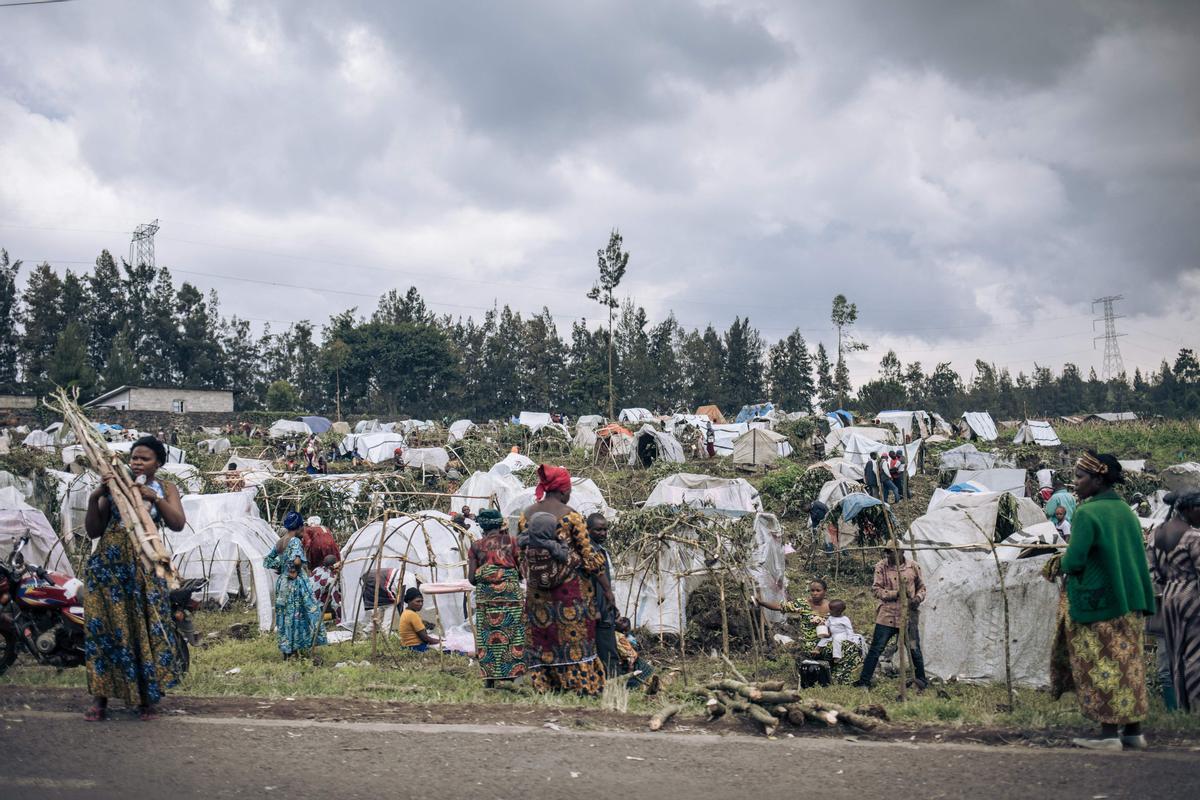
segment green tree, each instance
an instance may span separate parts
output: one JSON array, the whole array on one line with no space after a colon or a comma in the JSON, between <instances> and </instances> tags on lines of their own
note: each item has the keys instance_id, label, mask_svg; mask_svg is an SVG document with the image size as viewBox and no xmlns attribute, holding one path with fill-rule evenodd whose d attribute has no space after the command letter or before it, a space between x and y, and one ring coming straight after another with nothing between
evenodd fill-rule
<instances>
[{"instance_id":1,"label":"green tree","mask_svg":"<svg viewBox=\"0 0 1200 800\"><path fill-rule=\"evenodd\" d=\"M823 343L818 343L815 367L817 380L817 390L818 402L824 411L834 410L832 406L836 398L836 393L833 376L831 371L832 367L826 350Z\"/></svg>"},{"instance_id":2,"label":"green tree","mask_svg":"<svg viewBox=\"0 0 1200 800\"><path fill-rule=\"evenodd\" d=\"M288 411L297 410L300 405L299 395L295 388L287 380L275 380L267 387L266 400L267 409L273 411Z\"/></svg>"},{"instance_id":3,"label":"green tree","mask_svg":"<svg viewBox=\"0 0 1200 800\"><path fill-rule=\"evenodd\" d=\"M21 316L16 286L16 281L22 262L19 260L11 261L6 250L0 248L0 393L16 393L18 383L18 358L21 353L21 338L18 331Z\"/></svg>"},{"instance_id":4,"label":"green tree","mask_svg":"<svg viewBox=\"0 0 1200 800\"><path fill-rule=\"evenodd\" d=\"M850 303L844 295L838 293L833 300L831 310L831 320L836 328L838 337L837 360L834 371L833 380L834 388L839 404L844 405L851 389L848 367L845 356L848 352L867 350L867 345L856 340L850 334L850 330L857 320L858 314L856 304Z\"/></svg>"},{"instance_id":5,"label":"green tree","mask_svg":"<svg viewBox=\"0 0 1200 800\"><path fill-rule=\"evenodd\" d=\"M348 365L350 358L350 348L342 338L333 338L322 347L319 358L320 366L327 375L333 373L335 384L334 397L337 420L342 420L341 395L341 371Z\"/></svg>"},{"instance_id":6,"label":"green tree","mask_svg":"<svg viewBox=\"0 0 1200 800\"><path fill-rule=\"evenodd\" d=\"M71 320L60 334L48 365L48 377L55 385L67 388L77 388L85 397L91 394L95 387L96 375L90 364L87 349L86 335L82 325L77 321Z\"/></svg>"},{"instance_id":7,"label":"green tree","mask_svg":"<svg viewBox=\"0 0 1200 800\"><path fill-rule=\"evenodd\" d=\"M372 322L397 325L406 323L413 324L431 324L434 320L434 315L428 309L425 302L415 286L410 286L405 295L400 295L394 288L380 298L377 308L372 318Z\"/></svg>"},{"instance_id":8,"label":"green tree","mask_svg":"<svg viewBox=\"0 0 1200 800\"><path fill-rule=\"evenodd\" d=\"M544 307L541 314L532 317L523 325L520 356L522 364L521 375L526 388L524 399L530 408L540 411L551 411L559 408L563 375L561 354L564 348L549 310Z\"/></svg>"},{"instance_id":9,"label":"green tree","mask_svg":"<svg viewBox=\"0 0 1200 800\"><path fill-rule=\"evenodd\" d=\"M234 392L235 406L238 410L261 408L265 400L265 387L263 366L261 362L260 343L253 336L249 322L235 315L224 324L218 338L221 349L227 387Z\"/></svg>"},{"instance_id":10,"label":"green tree","mask_svg":"<svg viewBox=\"0 0 1200 800\"><path fill-rule=\"evenodd\" d=\"M786 337L773 344L768 351L767 379L771 400L791 411L811 411L815 388L812 371L812 360L805 340L799 329L795 329Z\"/></svg>"},{"instance_id":11,"label":"green tree","mask_svg":"<svg viewBox=\"0 0 1200 800\"><path fill-rule=\"evenodd\" d=\"M186 385L205 388L226 388L224 371L223 354L217 334L218 324L216 310L210 307L215 301L215 296L206 301L204 295L190 283L184 282L176 295L176 318L179 324L176 336L176 348L175 363L180 377Z\"/></svg>"},{"instance_id":12,"label":"green tree","mask_svg":"<svg viewBox=\"0 0 1200 800\"><path fill-rule=\"evenodd\" d=\"M630 253L623 251L623 239L616 228L611 231L607 248L597 251L598 279L586 296L599 303L607 310L608 326L607 346L608 354L608 415L610 419L615 418L614 367L613 358L613 316L619 304L614 293L624 276Z\"/></svg>"},{"instance_id":13,"label":"green tree","mask_svg":"<svg viewBox=\"0 0 1200 800\"><path fill-rule=\"evenodd\" d=\"M24 332L21 338L20 359L22 370L22 382L35 393L39 394L50 388L48 373L49 361L55 349L65 324L65 317L61 304L63 283L46 262L36 267L30 276L22 296Z\"/></svg>"},{"instance_id":14,"label":"green tree","mask_svg":"<svg viewBox=\"0 0 1200 800\"><path fill-rule=\"evenodd\" d=\"M736 317L724 337L725 367L722 381L724 392L722 403L732 412L743 405L764 401L763 372L764 345L759 332L751 327L748 318Z\"/></svg>"},{"instance_id":15,"label":"green tree","mask_svg":"<svg viewBox=\"0 0 1200 800\"><path fill-rule=\"evenodd\" d=\"M571 339L566 359L568 366L565 393L565 404L570 413L576 416L600 412L607 385L607 335L601 327L591 332L584 321L578 321L572 324Z\"/></svg>"},{"instance_id":16,"label":"green tree","mask_svg":"<svg viewBox=\"0 0 1200 800\"><path fill-rule=\"evenodd\" d=\"M124 323L125 302L120 272L109 250L103 250L95 262L95 267L86 279L87 296L85 306L81 309L87 333L89 356L93 367L98 373L104 374L107 358Z\"/></svg>"},{"instance_id":17,"label":"green tree","mask_svg":"<svg viewBox=\"0 0 1200 800\"><path fill-rule=\"evenodd\" d=\"M107 391L128 385L136 385L143 382L138 360L131 343L133 339L132 325L127 321L112 339L109 351L105 359L105 367L102 383L103 390Z\"/></svg>"},{"instance_id":18,"label":"green tree","mask_svg":"<svg viewBox=\"0 0 1200 800\"><path fill-rule=\"evenodd\" d=\"M663 321L649 330L648 358L651 368L648 383L648 392L650 407L660 409L665 412L677 410L683 394L683 380L678 351L683 332L672 313ZM685 413L691 409L683 408Z\"/></svg>"},{"instance_id":19,"label":"green tree","mask_svg":"<svg viewBox=\"0 0 1200 800\"><path fill-rule=\"evenodd\" d=\"M653 405L650 399L651 389L654 379L653 374L655 367L650 360L649 351L650 342L646 329L648 318L643 308L636 306L630 301L623 303L613 336L616 353L616 362L620 364L620 371L615 377L615 390L623 406L648 407Z\"/></svg>"}]
</instances>

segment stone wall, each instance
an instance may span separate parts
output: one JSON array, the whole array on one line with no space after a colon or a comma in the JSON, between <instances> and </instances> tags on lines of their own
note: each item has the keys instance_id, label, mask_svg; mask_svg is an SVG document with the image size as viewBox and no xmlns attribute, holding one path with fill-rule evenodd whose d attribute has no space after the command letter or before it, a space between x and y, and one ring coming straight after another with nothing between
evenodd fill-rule
<instances>
[{"instance_id":1,"label":"stone wall","mask_svg":"<svg viewBox=\"0 0 1200 800\"><path fill-rule=\"evenodd\" d=\"M217 412L232 413L234 408L232 391L204 391L184 389L164 389L137 387L130 388L129 405L141 410L171 413L174 407L173 403L178 400L183 401L184 412L188 414Z\"/></svg>"}]
</instances>

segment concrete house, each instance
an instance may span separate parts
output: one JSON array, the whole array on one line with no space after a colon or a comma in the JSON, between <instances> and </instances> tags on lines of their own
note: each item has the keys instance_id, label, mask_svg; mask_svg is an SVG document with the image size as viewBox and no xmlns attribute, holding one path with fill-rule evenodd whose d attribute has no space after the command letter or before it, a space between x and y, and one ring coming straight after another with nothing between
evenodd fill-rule
<instances>
[{"instance_id":1,"label":"concrete house","mask_svg":"<svg viewBox=\"0 0 1200 800\"><path fill-rule=\"evenodd\" d=\"M167 412L179 414L199 412L232 412L234 408L233 391L221 390L122 386L96 397L84 405L89 408L110 408L123 411L146 411Z\"/></svg>"}]
</instances>

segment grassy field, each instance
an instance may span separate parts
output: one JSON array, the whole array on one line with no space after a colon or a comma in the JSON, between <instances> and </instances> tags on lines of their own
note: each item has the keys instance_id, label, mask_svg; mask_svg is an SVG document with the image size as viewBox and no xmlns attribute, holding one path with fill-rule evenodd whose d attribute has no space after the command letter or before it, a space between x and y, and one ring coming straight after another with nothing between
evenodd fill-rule
<instances>
[{"instance_id":1,"label":"grassy field","mask_svg":"<svg viewBox=\"0 0 1200 800\"><path fill-rule=\"evenodd\" d=\"M1148 459L1150 467L1156 470L1187 461L1200 461L1200 424L1195 421L1166 420L1160 421L1114 424L1093 423L1075 426L1063 424L1056 425L1055 429L1061 441L1073 450L1094 449L1100 452L1110 452L1123 459Z\"/></svg>"}]
</instances>

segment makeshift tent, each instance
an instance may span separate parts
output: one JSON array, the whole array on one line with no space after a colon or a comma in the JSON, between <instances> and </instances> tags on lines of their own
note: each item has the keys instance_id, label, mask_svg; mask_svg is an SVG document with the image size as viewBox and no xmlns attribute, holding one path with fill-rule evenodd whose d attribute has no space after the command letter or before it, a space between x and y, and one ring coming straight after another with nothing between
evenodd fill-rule
<instances>
[{"instance_id":1,"label":"makeshift tent","mask_svg":"<svg viewBox=\"0 0 1200 800\"><path fill-rule=\"evenodd\" d=\"M616 519L619 513L609 505L595 482L590 479L573 477L571 496L568 504L585 518L592 513L601 513L611 521ZM526 508L535 502L535 487L524 487L518 492L511 494L501 502L501 512L505 517L515 521Z\"/></svg>"},{"instance_id":2,"label":"makeshift tent","mask_svg":"<svg viewBox=\"0 0 1200 800\"><path fill-rule=\"evenodd\" d=\"M1035 444L1048 447L1053 446L1061 446L1061 442L1050 423L1046 421L1026 420L1019 428L1013 441L1014 444Z\"/></svg>"},{"instance_id":3,"label":"makeshift tent","mask_svg":"<svg viewBox=\"0 0 1200 800\"><path fill-rule=\"evenodd\" d=\"M4 470L0 470L0 488L11 487L15 488L23 499L27 502L34 496L35 490L34 480L19 476ZM0 557L4 557L1 552Z\"/></svg>"},{"instance_id":4,"label":"makeshift tent","mask_svg":"<svg viewBox=\"0 0 1200 800\"><path fill-rule=\"evenodd\" d=\"M997 492L1009 492L1019 497L1024 497L1026 493L1026 471L1021 469L1007 468L994 468L982 470L959 470L952 481L952 485L961 484L970 482L983 487L988 491Z\"/></svg>"},{"instance_id":5,"label":"makeshift tent","mask_svg":"<svg viewBox=\"0 0 1200 800\"><path fill-rule=\"evenodd\" d=\"M597 441L596 429L589 425L577 425L575 435L572 440L572 447L579 448L589 451L593 449Z\"/></svg>"},{"instance_id":6,"label":"makeshift tent","mask_svg":"<svg viewBox=\"0 0 1200 800\"><path fill-rule=\"evenodd\" d=\"M257 487L271 478L277 471L271 461L240 456L235 451L228 459L223 467L222 471L230 474L235 481L239 481L244 487Z\"/></svg>"},{"instance_id":7,"label":"makeshift tent","mask_svg":"<svg viewBox=\"0 0 1200 800\"><path fill-rule=\"evenodd\" d=\"M77 475L71 473L47 469L44 473L47 477L55 482L55 488L59 511L59 535L62 541L70 545L76 535L83 535L85 517L90 493L99 485L99 477L89 470Z\"/></svg>"},{"instance_id":8,"label":"makeshift tent","mask_svg":"<svg viewBox=\"0 0 1200 800\"><path fill-rule=\"evenodd\" d=\"M618 419L621 423L633 424L652 421L656 418L650 411L644 408L627 408L620 411Z\"/></svg>"},{"instance_id":9,"label":"makeshift tent","mask_svg":"<svg viewBox=\"0 0 1200 800\"><path fill-rule=\"evenodd\" d=\"M629 457L629 464L648 467L659 461L674 463L685 463L685 458L683 448L679 441L671 434L657 429L649 425L643 425L634 436L633 445Z\"/></svg>"},{"instance_id":10,"label":"makeshift tent","mask_svg":"<svg viewBox=\"0 0 1200 800\"><path fill-rule=\"evenodd\" d=\"M402 455L404 467L418 469L426 472L445 473L450 460L449 452L444 448L410 448L404 450Z\"/></svg>"},{"instance_id":11,"label":"makeshift tent","mask_svg":"<svg viewBox=\"0 0 1200 800\"><path fill-rule=\"evenodd\" d=\"M616 422L602 427L595 431L594 454L597 461L604 457L611 457L615 460L627 458L633 450L633 433Z\"/></svg>"},{"instance_id":12,"label":"makeshift tent","mask_svg":"<svg viewBox=\"0 0 1200 800\"><path fill-rule=\"evenodd\" d=\"M986 541L995 541L998 525L1003 538L1019 530L1046 521L1043 511L1033 500L1004 493L948 493L940 505L913 521L904 538L920 547L980 545L971 552L988 553ZM965 551L921 549L916 551L915 558L927 576L946 560L958 558Z\"/></svg>"},{"instance_id":13,"label":"makeshift tent","mask_svg":"<svg viewBox=\"0 0 1200 800\"><path fill-rule=\"evenodd\" d=\"M313 434L320 435L330 430L333 424L328 418L321 416L300 416L299 421L307 425Z\"/></svg>"},{"instance_id":14,"label":"makeshift tent","mask_svg":"<svg viewBox=\"0 0 1200 800\"><path fill-rule=\"evenodd\" d=\"M699 407L696 411L696 416L702 416L706 417L715 424L725 424L727 420L717 405L705 405Z\"/></svg>"},{"instance_id":15,"label":"makeshift tent","mask_svg":"<svg viewBox=\"0 0 1200 800\"><path fill-rule=\"evenodd\" d=\"M1137 473L1141 473L1145 471L1146 467L1146 462L1145 458L1140 460L1118 460L1124 472Z\"/></svg>"},{"instance_id":16,"label":"makeshift tent","mask_svg":"<svg viewBox=\"0 0 1200 800\"><path fill-rule=\"evenodd\" d=\"M480 498L496 497L496 507L503 508L510 499L524 490L524 485L506 469L494 469L488 472L474 472L461 484L456 495L450 499L450 508L457 513L463 506L468 506L475 515L481 510L494 506L489 500Z\"/></svg>"},{"instance_id":17,"label":"makeshift tent","mask_svg":"<svg viewBox=\"0 0 1200 800\"><path fill-rule=\"evenodd\" d=\"M463 419L451 423L448 432L448 440L451 444L462 441L465 437L467 433L476 428L475 424L469 420Z\"/></svg>"},{"instance_id":18,"label":"makeshift tent","mask_svg":"<svg viewBox=\"0 0 1200 800\"><path fill-rule=\"evenodd\" d=\"M999 465L999 459L994 453L981 452L973 444L967 443L941 453L939 457L939 470L945 471L965 469L970 470L979 470L990 469Z\"/></svg>"},{"instance_id":19,"label":"makeshift tent","mask_svg":"<svg viewBox=\"0 0 1200 800\"><path fill-rule=\"evenodd\" d=\"M713 424L714 438L714 451L717 456L728 457L733 455L734 442L751 428L748 423L735 424L731 423Z\"/></svg>"},{"instance_id":20,"label":"makeshift tent","mask_svg":"<svg viewBox=\"0 0 1200 800\"><path fill-rule=\"evenodd\" d=\"M343 436L347 435L351 433L351 428L347 422L343 421L337 421L332 424L331 429L333 432Z\"/></svg>"},{"instance_id":21,"label":"makeshift tent","mask_svg":"<svg viewBox=\"0 0 1200 800\"><path fill-rule=\"evenodd\" d=\"M168 463L159 467L158 473L170 479L183 489L182 493L197 494L202 490L202 477L199 470L191 464Z\"/></svg>"},{"instance_id":22,"label":"makeshift tent","mask_svg":"<svg viewBox=\"0 0 1200 800\"><path fill-rule=\"evenodd\" d=\"M735 464L757 466L770 466L791 453L792 449L787 437L764 428L753 428L734 441L733 460Z\"/></svg>"},{"instance_id":23,"label":"makeshift tent","mask_svg":"<svg viewBox=\"0 0 1200 800\"><path fill-rule=\"evenodd\" d=\"M825 504L827 508L832 508L852 494L865 494L865 488L860 482L841 479L836 479L826 482L819 491L817 499Z\"/></svg>"},{"instance_id":24,"label":"makeshift tent","mask_svg":"<svg viewBox=\"0 0 1200 800\"><path fill-rule=\"evenodd\" d=\"M272 438L283 438L295 436L308 436L313 433L312 429L304 422L296 420L277 420L268 428L268 435Z\"/></svg>"},{"instance_id":25,"label":"makeshift tent","mask_svg":"<svg viewBox=\"0 0 1200 800\"><path fill-rule=\"evenodd\" d=\"M492 467L492 471L496 471L496 467L503 465L510 472L514 472L537 466L535 462L527 456L517 452L510 452Z\"/></svg>"},{"instance_id":26,"label":"makeshift tent","mask_svg":"<svg viewBox=\"0 0 1200 800\"><path fill-rule=\"evenodd\" d=\"M1200 463L1194 462L1186 462L1168 467L1162 471L1160 477L1165 487L1170 491L1175 491L1195 489L1200 489Z\"/></svg>"},{"instance_id":27,"label":"makeshift tent","mask_svg":"<svg viewBox=\"0 0 1200 800\"><path fill-rule=\"evenodd\" d=\"M74 577L74 571L60 540L49 523L44 513L26 503L16 487L8 486L0 489L0 559L7 559L13 548L22 536L29 535L29 542L22 551L26 564L41 566L48 570Z\"/></svg>"},{"instance_id":28,"label":"makeshift tent","mask_svg":"<svg viewBox=\"0 0 1200 800\"><path fill-rule=\"evenodd\" d=\"M988 412L966 412L962 416L968 427L970 434L970 438L977 438L986 441L994 441L998 436L996 425Z\"/></svg>"},{"instance_id":29,"label":"makeshift tent","mask_svg":"<svg viewBox=\"0 0 1200 800\"><path fill-rule=\"evenodd\" d=\"M53 435L43 430L33 430L23 439L22 444L27 447L46 452L53 452L56 448L56 442Z\"/></svg>"},{"instance_id":30,"label":"makeshift tent","mask_svg":"<svg viewBox=\"0 0 1200 800\"><path fill-rule=\"evenodd\" d=\"M227 452L231 446L231 441L227 438L213 438L197 441L197 446L201 451L211 455Z\"/></svg>"},{"instance_id":31,"label":"makeshift tent","mask_svg":"<svg viewBox=\"0 0 1200 800\"><path fill-rule=\"evenodd\" d=\"M850 412L843 410L836 410L825 414L826 421L830 428L847 427L853 426L853 416Z\"/></svg>"},{"instance_id":32,"label":"makeshift tent","mask_svg":"<svg viewBox=\"0 0 1200 800\"><path fill-rule=\"evenodd\" d=\"M430 420L420 420L410 419L394 423L390 430L407 435L417 432L433 431L437 426Z\"/></svg>"},{"instance_id":33,"label":"makeshift tent","mask_svg":"<svg viewBox=\"0 0 1200 800\"><path fill-rule=\"evenodd\" d=\"M370 433L352 434L345 437L339 447L339 454L354 454L364 460L374 464L379 464L394 458L396 448L406 448L406 443L404 437L397 433L380 431Z\"/></svg>"},{"instance_id":34,"label":"makeshift tent","mask_svg":"<svg viewBox=\"0 0 1200 800\"><path fill-rule=\"evenodd\" d=\"M919 439L906 445L890 445L857 435L851 435L843 439L841 446L843 453L843 460L852 463L861 469L871 458L871 453L879 453L904 450L906 454L907 466L907 474L911 477L916 475L918 455L923 441Z\"/></svg>"},{"instance_id":35,"label":"makeshift tent","mask_svg":"<svg viewBox=\"0 0 1200 800\"><path fill-rule=\"evenodd\" d=\"M593 414L580 416L576 422L577 429L583 427L589 427L594 429L604 425L606 421L604 417L600 415Z\"/></svg>"},{"instance_id":36,"label":"makeshift tent","mask_svg":"<svg viewBox=\"0 0 1200 800\"><path fill-rule=\"evenodd\" d=\"M644 509L659 506L687 506L745 513L762 511L763 507L758 491L745 479L728 479L689 473L677 473L660 480L654 487L644 504Z\"/></svg>"},{"instance_id":37,"label":"makeshift tent","mask_svg":"<svg viewBox=\"0 0 1200 800\"><path fill-rule=\"evenodd\" d=\"M912 411L890 410L879 412L876 416L877 425L890 425L898 431L901 439L907 434L914 438L927 438L933 432L933 420L926 411Z\"/></svg>"},{"instance_id":38,"label":"makeshift tent","mask_svg":"<svg viewBox=\"0 0 1200 800\"><path fill-rule=\"evenodd\" d=\"M200 596L224 606L231 595L245 597L255 603L259 630L270 630L273 622L272 592L276 575L263 567L263 560L276 544L279 535L259 514L252 490L206 495L187 495L182 500L187 523L181 532L164 530L165 543L172 552L172 561L180 577L185 579L206 578L209 582Z\"/></svg>"},{"instance_id":39,"label":"makeshift tent","mask_svg":"<svg viewBox=\"0 0 1200 800\"><path fill-rule=\"evenodd\" d=\"M1087 422L1102 422L1107 423L1128 422L1137 421L1138 417L1136 413L1132 412L1103 412L1089 415L1083 420Z\"/></svg>"},{"instance_id":40,"label":"makeshift tent","mask_svg":"<svg viewBox=\"0 0 1200 800\"><path fill-rule=\"evenodd\" d=\"M749 422L754 419L765 417L774 410L774 405L769 402L742 406L734 422L741 423Z\"/></svg>"},{"instance_id":41,"label":"makeshift tent","mask_svg":"<svg viewBox=\"0 0 1200 800\"><path fill-rule=\"evenodd\" d=\"M385 431L391 431L394 427L394 423L389 423L385 426L377 419L359 421L354 427L354 434L375 433Z\"/></svg>"},{"instance_id":42,"label":"makeshift tent","mask_svg":"<svg viewBox=\"0 0 1200 800\"><path fill-rule=\"evenodd\" d=\"M549 413L537 412L521 412L518 418L518 424L528 428L531 432L535 432L546 426L553 424L552 418Z\"/></svg>"},{"instance_id":43,"label":"makeshift tent","mask_svg":"<svg viewBox=\"0 0 1200 800\"><path fill-rule=\"evenodd\" d=\"M849 427L832 428L825 438L825 449L826 455L835 452L844 440L857 436L883 444L891 444L897 441L895 433L892 429L855 426Z\"/></svg>"},{"instance_id":44,"label":"makeshift tent","mask_svg":"<svg viewBox=\"0 0 1200 800\"><path fill-rule=\"evenodd\" d=\"M452 524L448 515L435 511L424 511L370 523L353 534L342 549L344 564L341 576L341 589L343 600L343 627L353 627L355 620L369 621L371 614L363 606L361 577L379 567L384 570L397 569L393 590L400 597L406 588L425 582L465 581L467 552L471 541L469 536ZM439 622L443 631L462 625L467 620L466 595L451 593L426 596L424 616L427 620ZM398 622L399 612L385 616L385 624L390 626Z\"/></svg>"}]
</instances>

